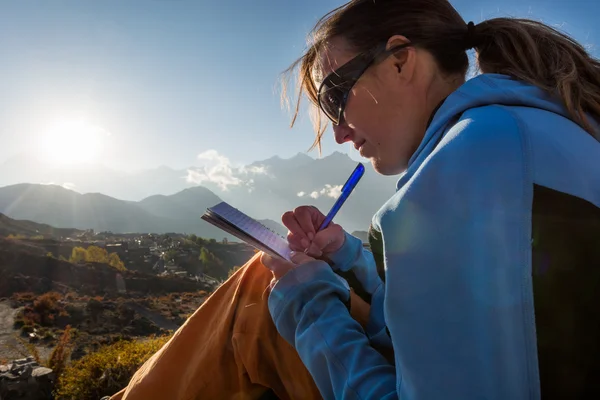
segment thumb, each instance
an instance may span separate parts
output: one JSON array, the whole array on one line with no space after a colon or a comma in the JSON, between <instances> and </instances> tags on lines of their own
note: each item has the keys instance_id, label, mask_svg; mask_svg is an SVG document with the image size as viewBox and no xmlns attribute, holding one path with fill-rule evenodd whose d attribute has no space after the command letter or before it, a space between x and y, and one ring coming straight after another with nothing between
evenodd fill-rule
<instances>
[{"instance_id":1,"label":"thumb","mask_svg":"<svg viewBox=\"0 0 600 400\"><path fill-rule=\"evenodd\" d=\"M290 259L296 265L312 261L316 260L314 258L302 252L292 252Z\"/></svg>"},{"instance_id":2,"label":"thumb","mask_svg":"<svg viewBox=\"0 0 600 400\"><path fill-rule=\"evenodd\" d=\"M337 226L331 226L321 231L317 232L308 249L307 253L316 257L321 256L324 249L336 240L336 236L340 234L338 230Z\"/></svg>"},{"instance_id":3,"label":"thumb","mask_svg":"<svg viewBox=\"0 0 600 400\"><path fill-rule=\"evenodd\" d=\"M282 276L288 271L293 268L293 264L277 257L273 257L263 252L260 258L262 264L270 270L271 270L276 278Z\"/></svg>"}]
</instances>

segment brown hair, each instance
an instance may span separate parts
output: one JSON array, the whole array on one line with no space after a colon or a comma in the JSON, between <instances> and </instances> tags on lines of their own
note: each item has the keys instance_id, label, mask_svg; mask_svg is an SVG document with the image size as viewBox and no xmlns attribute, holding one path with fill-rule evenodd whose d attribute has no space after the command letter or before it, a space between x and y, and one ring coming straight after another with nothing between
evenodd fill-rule
<instances>
[{"instance_id":1,"label":"brown hair","mask_svg":"<svg viewBox=\"0 0 600 400\"><path fill-rule=\"evenodd\" d=\"M302 95L306 94L311 102L316 105L318 89L312 79L312 71L318 67L318 57L328 39L338 36L344 37L357 53L365 52L388 40L392 35L401 34L408 38L416 47L424 49L432 54L442 72L449 74L466 74L469 64L466 49L473 46L477 54L477 66L480 72L505 74L534 85L561 98L571 118L591 134L595 133L585 114L600 116L600 62L589 55L585 49L572 38L542 23L526 19L504 18L491 19L477 24L474 30L475 34L468 38L468 30L466 22L447 0L353 0L321 17L311 32L308 50L284 72L282 99L287 103L286 82L298 68L298 91L291 125L293 126L299 112ZM321 140L327 123L314 107L312 117L317 137L311 147L321 149Z\"/></svg>"}]
</instances>

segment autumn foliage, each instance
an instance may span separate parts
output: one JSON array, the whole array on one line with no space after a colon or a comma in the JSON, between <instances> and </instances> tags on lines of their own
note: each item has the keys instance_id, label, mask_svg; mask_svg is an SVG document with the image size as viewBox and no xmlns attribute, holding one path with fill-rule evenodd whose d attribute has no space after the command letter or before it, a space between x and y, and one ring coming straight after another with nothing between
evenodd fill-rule
<instances>
[{"instance_id":1,"label":"autumn foliage","mask_svg":"<svg viewBox=\"0 0 600 400\"><path fill-rule=\"evenodd\" d=\"M81 247L74 247L69 261L73 263L77 263L94 262L107 264L120 271L126 270L124 264L116 253L108 253L105 249L95 246L90 246L86 249Z\"/></svg>"}]
</instances>

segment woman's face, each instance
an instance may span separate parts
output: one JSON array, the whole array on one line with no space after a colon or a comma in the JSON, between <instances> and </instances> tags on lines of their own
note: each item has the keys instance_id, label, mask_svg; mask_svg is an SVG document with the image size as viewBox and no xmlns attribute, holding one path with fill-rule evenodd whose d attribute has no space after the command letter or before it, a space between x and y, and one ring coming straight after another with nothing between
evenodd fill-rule
<instances>
[{"instance_id":1,"label":"woman's face","mask_svg":"<svg viewBox=\"0 0 600 400\"><path fill-rule=\"evenodd\" d=\"M392 175L400 173L405 170L410 158L422 140L431 111L427 105L426 72L418 70L426 68L414 47L408 47L393 55L389 56L380 62L371 66L361 77L351 89L344 111L344 118L342 124L333 126L334 135L337 143L353 142L355 148L364 157L369 159L376 171L384 175ZM318 88L322 79L356 56L343 38L334 38L329 41L326 49L320 55L321 70L314 72L315 83ZM403 44L400 36L398 44Z\"/></svg>"}]
</instances>

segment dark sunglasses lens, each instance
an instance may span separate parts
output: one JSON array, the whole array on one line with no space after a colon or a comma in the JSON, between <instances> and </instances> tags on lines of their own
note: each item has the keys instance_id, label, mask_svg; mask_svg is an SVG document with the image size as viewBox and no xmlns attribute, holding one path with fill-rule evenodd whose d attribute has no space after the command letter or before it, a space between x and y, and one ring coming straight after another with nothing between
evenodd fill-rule
<instances>
[{"instance_id":1,"label":"dark sunglasses lens","mask_svg":"<svg viewBox=\"0 0 600 400\"><path fill-rule=\"evenodd\" d=\"M339 122L340 111L345 94L344 88L340 87L331 87L328 82L323 85L320 95L320 105L322 110L333 123L338 124Z\"/></svg>"}]
</instances>

